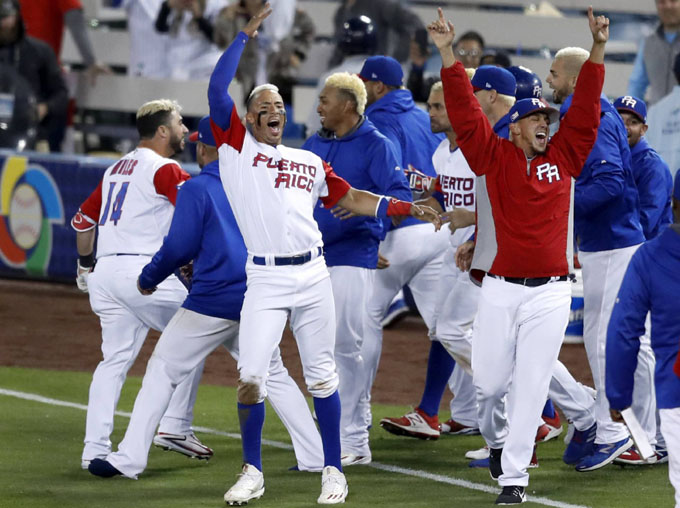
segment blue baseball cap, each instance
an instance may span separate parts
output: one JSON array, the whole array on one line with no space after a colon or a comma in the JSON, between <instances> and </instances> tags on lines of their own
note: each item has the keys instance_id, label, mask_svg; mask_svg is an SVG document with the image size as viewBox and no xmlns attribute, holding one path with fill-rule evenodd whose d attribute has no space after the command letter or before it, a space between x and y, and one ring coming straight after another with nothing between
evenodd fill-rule
<instances>
[{"instance_id":1,"label":"blue baseball cap","mask_svg":"<svg viewBox=\"0 0 680 508\"><path fill-rule=\"evenodd\" d=\"M402 86L403 76L403 70L398 61L391 57L378 55L370 57L366 59L358 76L364 81L379 81L389 86L398 87Z\"/></svg>"},{"instance_id":2,"label":"blue baseball cap","mask_svg":"<svg viewBox=\"0 0 680 508\"><path fill-rule=\"evenodd\" d=\"M521 119L538 112L547 114L549 118L549 123L553 123L559 119L559 111L551 106L542 98L528 98L517 101L509 111L510 123L515 123Z\"/></svg>"},{"instance_id":3,"label":"blue baseball cap","mask_svg":"<svg viewBox=\"0 0 680 508\"><path fill-rule=\"evenodd\" d=\"M216 143L212 131L209 114L200 119L197 130L189 135L189 141L194 143L198 141L210 146L215 147Z\"/></svg>"},{"instance_id":4,"label":"blue baseball cap","mask_svg":"<svg viewBox=\"0 0 680 508\"><path fill-rule=\"evenodd\" d=\"M677 171L676 173L674 187L673 196L676 200L680 201L680 171Z\"/></svg>"},{"instance_id":5,"label":"blue baseball cap","mask_svg":"<svg viewBox=\"0 0 680 508\"><path fill-rule=\"evenodd\" d=\"M475 91L484 90L496 90L497 93L514 97L516 92L516 80L512 73L505 69L500 67L489 65L479 66L472 78L471 83Z\"/></svg>"},{"instance_id":6,"label":"blue baseball cap","mask_svg":"<svg viewBox=\"0 0 680 508\"><path fill-rule=\"evenodd\" d=\"M636 97L627 95L617 98L614 102L614 107L619 113L623 111L631 113L635 115L644 123L646 123L646 119L647 109L644 101Z\"/></svg>"}]
</instances>

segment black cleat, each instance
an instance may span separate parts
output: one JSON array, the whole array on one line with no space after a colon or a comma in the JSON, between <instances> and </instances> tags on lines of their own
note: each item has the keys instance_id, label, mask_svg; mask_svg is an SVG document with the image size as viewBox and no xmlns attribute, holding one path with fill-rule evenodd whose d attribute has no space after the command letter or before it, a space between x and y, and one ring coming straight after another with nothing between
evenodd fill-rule
<instances>
[{"instance_id":1,"label":"black cleat","mask_svg":"<svg viewBox=\"0 0 680 508\"><path fill-rule=\"evenodd\" d=\"M108 478L113 477L118 475L122 475L122 473L106 460L96 458L91 461L88 467L89 472L94 475L99 477Z\"/></svg>"},{"instance_id":2,"label":"black cleat","mask_svg":"<svg viewBox=\"0 0 680 508\"><path fill-rule=\"evenodd\" d=\"M505 486L495 502L495 504L500 505L509 505L520 504L526 502L525 487L521 486Z\"/></svg>"}]
</instances>

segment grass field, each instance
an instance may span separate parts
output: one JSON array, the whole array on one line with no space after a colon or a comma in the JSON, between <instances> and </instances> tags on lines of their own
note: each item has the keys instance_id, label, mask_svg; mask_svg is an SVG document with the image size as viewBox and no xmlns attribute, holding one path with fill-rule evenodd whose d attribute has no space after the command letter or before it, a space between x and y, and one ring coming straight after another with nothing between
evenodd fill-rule
<instances>
[{"instance_id":1,"label":"grass field","mask_svg":"<svg viewBox=\"0 0 680 508\"><path fill-rule=\"evenodd\" d=\"M210 462L190 460L176 454L152 448L148 468L137 482L119 477L107 480L96 478L79 468L90 374L78 372L60 372L8 367L0 370L0 507L52 508L129 507L187 508L225 506L222 497L240 470L241 456L234 388L201 385L195 412L195 425L206 428L199 436L216 451ZM369 466L357 466L346 470L350 489L347 504L356 507L492 507L498 489L485 470L468 468L464 452L482 446L481 437L446 437L430 442L392 436L377 426L380 417L401 415L408 408L401 406L374 406L374 422L371 438L374 463ZM528 506L615 508L673 507L673 492L668 480L667 465L621 468L614 465L593 473L578 473L560 461L564 445L561 438L539 446L539 468L531 471ZM255 507L297 508L314 506L320 489L320 475L287 471L295 462L289 439L272 410L268 409L264 437L281 444L263 446L263 464L267 489L263 498L248 505ZM130 411L141 382L140 378L130 378L124 387L119 406L119 411ZM112 440L116 444L121 441L128 417L118 416Z\"/></svg>"}]
</instances>

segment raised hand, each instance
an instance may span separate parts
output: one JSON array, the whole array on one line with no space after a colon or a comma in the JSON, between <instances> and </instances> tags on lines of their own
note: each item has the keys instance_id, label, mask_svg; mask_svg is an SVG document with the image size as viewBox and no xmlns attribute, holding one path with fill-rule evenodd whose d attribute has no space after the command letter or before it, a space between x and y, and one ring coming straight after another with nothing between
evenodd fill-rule
<instances>
[{"instance_id":1,"label":"raised hand","mask_svg":"<svg viewBox=\"0 0 680 508\"><path fill-rule=\"evenodd\" d=\"M451 47L455 38L455 33L453 24L444 18L443 12L441 8L438 8L438 19L428 24L427 29L430 36L436 47L441 50L442 48Z\"/></svg>"},{"instance_id":2,"label":"raised hand","mask_svg":"<svg viewBox=\"0 0 680 508\"><path fill-rule=\"evenodd\" d=\"M242 30L249 38L257 37L257 30L263 21L272 13L272 9L268 1L262 7L248 22Z\"/></svg>"},{"instance_id":3,"label":"raised hand","mask_svg":"<svg viewBox=\"0 0 680 508\"><path fill-rule=\"evenodd\" d=\"M607 43L609 36L609 26L610 22L608 17L602 16L594 17L592 5L588 7L588 17L590 29L595 43Z\"/></svg>"},{"instance_id":4,"label":"raised hand","mask_svg":"<svg viewBox=\"0 0 680 508\"><path fill-rule=\"evenodd\" d=\"M428 206L413 204L411 207L410 215L422 221L432 223L435 227L435 231L439 230L441 226L441 221L439 215L439 213L432 208Z\"/></svg>"}]
</instances>

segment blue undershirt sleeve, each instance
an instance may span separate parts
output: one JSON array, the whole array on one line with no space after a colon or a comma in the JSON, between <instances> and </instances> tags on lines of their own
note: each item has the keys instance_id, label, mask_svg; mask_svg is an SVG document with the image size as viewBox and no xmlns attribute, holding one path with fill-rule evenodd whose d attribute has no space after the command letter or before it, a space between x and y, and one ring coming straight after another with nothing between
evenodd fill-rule
<instances>
[{"instance_id":1,"label":"blue undershirt sleeve","mask_svg":"<svg viewBox=\"0 0 680 508\"><path fill-rule=\"evenodd\" d=\"M211 76L208 89L208 99L211 119L220 128L225 131L229 128L232 110L234 106L234 103L228 92L229 85L234 78L237 70L242 53L249 38L244 32L239 32L228 48L227 48L218 61Z\"/></svg>"}]
</instances>

